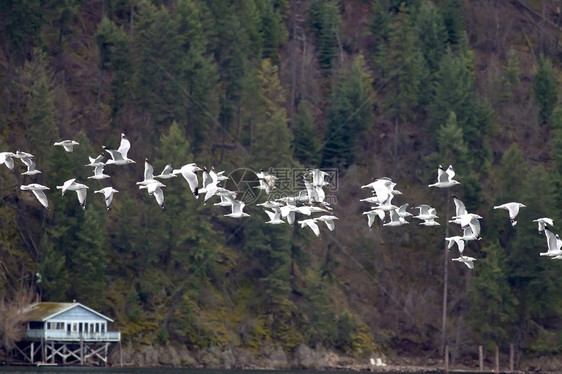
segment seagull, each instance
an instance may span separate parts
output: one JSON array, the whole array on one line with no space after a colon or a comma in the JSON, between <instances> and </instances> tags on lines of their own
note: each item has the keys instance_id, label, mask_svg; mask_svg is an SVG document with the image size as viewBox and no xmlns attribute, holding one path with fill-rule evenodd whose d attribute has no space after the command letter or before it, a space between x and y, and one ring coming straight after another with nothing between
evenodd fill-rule
<instances>
[{"instance_id":1,"label":"seagull","mask_svg":"<svg viewBox=\"0 0 562 374\"><path fill-rule=\"evenodd\" d=\"M56 142L55 141L54 146L62 146L65 150L67 152L73 152L73 148L75 145L79 145L79 143L73 140L62 140L64 141Z\"/></svg>"},{"instance_id":2,"label":"seagull","mask_svg":"<svg viewBox=\"0 0 562 374\"><path fill-rule=\"evenodd\" d=\"M538 232L541 233L542 233L547 225L549 226L553 226L553 221L551 218L543 217L533 220L533 222L538 222Z\"/></svg>"},{"instance_id":3,"label":"seagull","mask_svg":"<svg viewBox=\"0 0 562 374\"><path fill-rule=\"evenodd\" d=\"M503 209L508 210L510 218L511 225L514 226L517 224L517 220L515 219L518 213L519 213L519 209L523 207L527 207L524 204L516 202L510 202L501 205L495 206L494 205L494 209Z\"/></svg>"},{"instance_id":4,"label":"seagull","mask_svg":"<svg viewBox=\"0 0 562 374\"><path fill-rule=\"evenodd\" d=\"M385 216L385 211L376 208L369 211L363 212L363 215L367 215L368 221L368 226L371 227L374 222L376 217L379 217L380 220L383 221Z\"/></svg>"},{"instance_id":5,"label":"seagull","mask_svg":"<svg viewBox=\"0 0 562 374\"><path fill-rule=\"evenodd\" d=\"M420 210L417 216L413 216L413 218L419 219L425 221L430 220L434 220L435 218L439 218L436 214L436 209L427 204L423 204L418 206L415 208Z\"/></svg>"},{"instance_id":6,"label":"seagull","mask_svg":"<svg viewBox=\"0 0 562 374\"><path fill-rule=\"evenodd\" d=\"M317 226L316 219L314 218L310 219L307 219L299 221L301 228L304 228L306 226L310 228L314 233L317 237L318 237L320 233L318 225Z\"/></svg>"},{"instance_id":7,"label":"seagull","mask_svg":"<svg viewBox=\"0 0 562 374\"><path fill-rule=\"evenodd\" d=\"M94 191L94 193L100 193L104 195L105 202L106 204L107 210L109 210L113 199L113 194L118 192L120 192L112 187L106 187L99 190Z\"/></svg>"},{"instance_id":8,"label":"seagull","mask_svg":"<svg viewBox=\"0 0 562 374\"><path fill-rule=\"evenodd\" d=\"M46 186L40 184L34 183L31 184L26 185L22 185L21 184L20 189L26 191L32 191L38 200L44 207L48 209L48 201L46 196L44 192L42 191L46 190L50 190L50 188Z\"/></svg>"},{"instance_id":9,"label":"seagull","mask_svg":"<svg viewBox=\"0 0 562 374\"><path fill-rule=\"evenodd\" d=\"M191 190L196 199L198 198L198 193L199 189L198 185L197 172L203 170L194 163L190 163L183 166L179 169L175 169L171 172L176 175L181 173L184 178L188 183Z\"/></svg>"},{"instance_id":10,"label":"seagull","mask_svg":"<svg viewBox=\"0 0 562 374\"><path fill-rule=\"evenodd\" d=\"M473 269L474 267L473 261L476 261L476 258L475 258L468 256L461 255L461 256L457 258L453 258L452 260L464 263L469 269Z\"/></svg>"},{"instance_id":11,"label":"seagull","mask_svg":"<svg viewBox=\"0 0 562 374\"><path fill-rule=\"evenodd\" d=\"M275 182L277 178L277 177L262 170L259 170L261 171L255 174L258 178L260 184L254 188L265 190L266 194L269 195L269 194L275 187Z\"/></svg>"},{"instance_id":12,"label":"seagull","mask_svg":"<svg viewBox=\"0 0 562 374\"><path fill-rule=\"evenodd\" d=\"M361 188L372 188L375 195L378 200L374 201L384 205L389 205L394 195L401 194L401 192L393 189L397 184L388 178L384 177L376 179L372 182L366 185L361 186ZM372 203L372 200L368 201Z\"/></svg>"},{"instance_id":13,"label":"seagull","mask_svg":"<svg viewBox=\"0 0 562 374\"><path fill-rule=\"evenodd\" d=\"M323 171L319 169L311 169L313 170L308 170L310 176L311 174L312 178L312 182L313 186L318 187L322 187L329 184L329 182L326 182L325 179L326 176L329 176L329 173Z\"/></svg>"},{"instance_id":14,"label":"seagull","mask_svg":"<svg viewBox=\"0 0 562 374\"><path fill-rule=\"evenodd\" d=\"M397 210L398 215L405 218L406 217L412 216L412 213L406 211L409 205L408 203L404 203L406 204L402 204Z\"/></svg>"},{"instance_id":15,"label":"seagull","mask_svg":"<svg viewBox=\"0 0 562 374\"><path fill-rule=\"evenodd\" d=\"M56 188L62 190L62 196L67 191L72 190L76 191L78 199L82 209L85 209L85 201L86 199L88 186L84 184L80 183L76 183L76 179L75 178L68 180L61 186L56 186Z\"/></svg>"},{"instance_id":16,"label":"seagull","mask_svg":"<svg viewBox=\"0 0 562 374\"><path fill-rule=\"evenodd\" d=\"M15 157L21 159L25 157L28 158L34 158L34 155L26 152L20 151L19 148L16 152Z\"/></svg>"},{"instance_id":17,"label":"seagull","mask_svg":"<svg viewBox=\"0 0 562 374\"><path fill-rule=\"evenodd\" d=\"M95 167L100 165L104 165L104 162L102 161L105 155L101 154L95 158L88 156L90 163L85 165L86 166Z\"/></svg>"},{"instance_id":18,"label":"seagull","mask_svg":"<svg viewBox=\"0 0 562 374\"><path fill-rule=\"evenodd\" d=\"M15 169L14 168L14 162L13 158L17 155L12 152L0 152L0 164L4 164L11 170Z\"/></svg>"},{"instance_id":19,"label":"seagull","mask_svg":"<svg viewBox=\"0 0 562 374\"><path fill-rule=\"evenodd\" d=\"M224 196L230 203L232 210L232 212L228 214L225 214L225 216L234 218L238 218L249 217L250 215L242 211L245 205L244 201L234 199L228 196Z\"/></svg>"},{"instance_id":20,"label":"seagull","mask_svg":"<svg viewBox=\"0 0 562 374\"><path fill-rule=\"evenodd\" d=\"M166 179L170 179L178 176L175 174L173 174L173 168L171 164L167 164L164 168L160 175L154 176L154 178Z\"/></svg>"},{"instance_id":21,"label":"seagull","mask_svg":"<svg viewBox=\"0 0 562 374\"><path fill-rule=\"evenodd\" d=\"M463 250L464 252L465 241L463 236L453 236L451 237L446 237L445 240L447 241L448 245L447 249L448 249L452 248L453 244L456 244L459 251L462 256Z\"/></svg>"},{"instance_id":22,"label":"seagull","mask_svg":"<svg viewBox=\"0 0 562 374\"><path fill-rule=\"evenodd\" d=\"M540 256L546 256L553 257L562 256L562 241L559 236L548 229L546 226L544 230L547 241L547 252L540 253Z\"/></svg>"},{"instance_id":23,"label":"seagull","mask_svg":"<svg viewBox=\"0 0 562 374\"><path fill-rule=\"evenodd\" d=\"M393 210L389 212L390 220L389 222L383 224L383 226L401 226L410 223L405 220L405 218L399 215L396 209Z\"/></svg>"},{"instance_id":24,"label":"seagull","mask_svg":"<svg viewBox=\"0 0 562 374\"><path fill-rule=\"evenodd\" d=\"M447 188L456 185L461 183L453 179L455 175L452 165L450 165L445 171L441 165L439 165L438 170L438 175L437 182L428 186L430 187Z\"/></svg>"},{"instance_id":25,"label":"seagull","mask_svg":"<svg viewBox=\"0 0 562 374\"><path fill-rule=\"evenodd\" d=\"M23 156L19 159L27 166L27 171L20 174L23 175L34 175L42 172L38 170L36 170L36 164L34 160L30 157L27 157Z\"/></svg>"},{"instance_id":26,"label":"seagull","mask_svg":"<svg viewBox=\"0 0 562 374\"><path fill-rule=\"evenodd\" d=\"M203 169L202 178L202 182L203 188L199 189L198 193L205 193L204 203L213 196L214 196L220 187L217 173L214 170L213 166L209 172L206 168Z\"/></svg>"},{"instance_id":27,"label":"seagull","mask_svg":"<svg viewBox=\"0 0 562 374\"><path fill-rule=\"evenodd\" d=\"M270 220L264 223L271 224L281 224L286 222L281 219L281 212L279 207L275 207L273 211L271 211L264 209L264 212L269 216Z\"/></svg>"},{"instance_id":28,"label":"seagull","mask_svg":"<svg viewBox=\"0 0 562 374\"><path fill-rule=\"evenodd\" d=\"M110 160L107 160L106 165L112 164L119 165L123 165L127 164L136 163L135 161L127 157L128 152L131 146L130 142L122 132L121 137L120 147L116 150L110 149L103 145L103 149L110 154L111 158Z\"/></svg>"},{"instance_id":29,"label":"seagull","mask_svg":"<svg viewBox=\"0 0 562 374\"><path fill-rule=\"evenodd\" d=\"M325 222L326 225L329 230L332 231L335 229L335 224L334 220L338 220L338 217L337 217L333 215L324 215L317 217L315 220Z\"/></svg>"},{"instance_id":30,"label":"seagull","mask_svg":"<svg viewBox=\"0 0 562 374\"><path fill-rule=\"evenodd\" d=\"M463 234L462 239L465 241L479 240L483 239L480 236L481 228L479 220L477 218L473 218L469 223L463 230Z\"/></svg>"},{"instance_id":31,"label":"seagull","mask_svg":"<svg viewBox=\"0 0 562 374\"><path fill-rule=\"evenodd\" d=\"M467 208L466 210L465 204L454 195L453 194L454 205L455 203L456 212L455 216L460 216L465 214L468 213Z\"/></svg>"},{"instance_id":32,"label":"seagull","mask_svg":"<svg viewBox=\"0 0 562 374\"><path fill-rule=\"evenodd\" d=\"M139 186L139 189L146 189L149 195L154 196L157 202L161 209L164 209L164 194L162 188L167 187L159 181L153 179L150 181L142 181L146 183ZM137 182L140 183L142 182Z\"/></svg>"},{"instance_id":33,"label":"seagull","mask_svg":"<svg viewBox=\"0 0 562 374\"><path fill-rule=\"evenodd\" d=\"M440 224L439 222L435 221L435 218L431 218L423 220L423 222L420 222L420 225L427 226L439 226Z\"/></svg>"},{"instance_id":34,"label":"seagull","mask_svg":"<svg viewBox=\"0 0 562 374\"><path fill-rule=\"evenodd\" d=\"M153 168L148 159L149 158L145 158L144 171L144 177L143 181L137 182L135 183L140 186L139 188L140 190L142 186L145 186L149 184L158 182L154 177L153 172Z\"/></svg>"},{"instance_id":35,"label":"seagull","mask_svg":"<svg viewBox=\"0 0 562 374\"><path fill-rule=\"evenodd\" d=\"M467 213L460 216L455 216L451 217L454 218L448 222L460 224L459 225L464 229L471 224L471 222L474 224L473 220L483 219L480 215L472 213Z\"/></svg>"},{"instance_id":36,"label":"seagull","mask_svg":"<svg viewBox=\"0 0 562 374\"><path fill-rule=\"evenodd\" d=\"M99 180L103 179L110 178L110 176L106 174L103 173L104 169L104 165L103 163L94 167L94 174L93 176L89 176L88 179L94 179Z\"/></svg>"}]
</instances>

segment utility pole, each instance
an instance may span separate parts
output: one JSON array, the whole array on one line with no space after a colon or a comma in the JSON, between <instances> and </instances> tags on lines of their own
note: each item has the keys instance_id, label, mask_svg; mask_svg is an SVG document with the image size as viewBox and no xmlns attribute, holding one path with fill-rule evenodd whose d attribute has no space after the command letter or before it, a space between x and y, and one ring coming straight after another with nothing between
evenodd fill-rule
<instances>
[{"instance_id":1,"label":"utility pole","mask_svg":"<svg viewBox=\"0 0 562 374\"><path fill-rule=\"evenodd\" d=\"M442 328L441 351L441 355L445 351L445 347L447 344L447 332L446 328L447 322L447 309L448 287L448 248L447 241L445 241L444 248L444 263L443 286L443 293L442 316ZM448 222L450 203L450 190L447 189L446 213L445 230L445 237L449 237L449 227Z\"/></svg>"}]
</instances>

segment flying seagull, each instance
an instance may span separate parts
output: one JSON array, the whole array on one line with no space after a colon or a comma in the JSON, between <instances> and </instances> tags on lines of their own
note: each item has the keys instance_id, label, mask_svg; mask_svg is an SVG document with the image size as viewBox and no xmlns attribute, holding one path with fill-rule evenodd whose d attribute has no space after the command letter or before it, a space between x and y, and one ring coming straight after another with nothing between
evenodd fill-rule
<instances>
[{"instance_id":1,"label":"flying seagull","mask_svg":"<svg viewBox=\"0 0 562 374\"><path fill-rule=\"evenodd\" d=\"M50 188L46 186L40 184L34 183L26 185L22 185L21 184L20 189L26 191L32 191L38 200L44 207L48 209L48 201L46 196L44 192L46 190L50 190Z\"/></svg>"},{"instance_id":2,"label":"flying seagull","mask_svg":"<svg viewBox=\"0 0 562 374\"><path fill-rule=\"evenodd\" d=\"M78 199L82 209L85 209L85 203L87 195L87 189L90 189L87 185L81 183L77 183L75 178L68 180L61 186L56 186L56 188L62 190L62 195L64 195L66 191L70 191L72 190L76 191Z\"/></svg>"},{"instance_id":3,"label":"flying seagull","mask_svg":"<svg viewBox=\"0 0 562 374\"><path fill-rule=\"evenodd\" d=\"M64 140L62 141L56 142L55 141L54 146L62 146L65 150L67 152L73 152L73 148L75 145L79 145L79 143L73 140Z\"/></svg>"},{"instance_id":4,"label":"flying seagull","mask_svg":"<svg viewBox=\"0 0 562 374\"><path fill-rule=\"evenodd\" d=\"M100 193L104 195L104 198L106 205L107 210L109 210L113 199L113 194L118 192L120 192L112 187L106 187L99 190L94 191L94 193Z\"/></svg>"},{"instance_id":5,"label":"flying seagull","mask_svg":"<svg viewBox=\"0 0 562 374\"><path fill-rule=\"evenodd\" d=\"M430 187L447 188L457 185L461 183L453 179L455 175L452 165L450 165L445 171L441 165L439 165L438 170L438 175L437 182L428 186Z\"/></svg>"},{"instance_id":6,"label":"flying seagull","mask_svg":"<svg viewBox=\"0 0 562 374\"><path fill-rule=\"evenodd\" d=\"M127 157L128 152L131 146L130 142L122 132L121 137L120 147L116 150L110 149L103 145L103 149L111 155L111 159L106 162L107 165L111 164L120 165L135 163L135 161Z\"/></svg>"},{"instance_id":7,"label":"flying seagull","mask_svg":"<svg viewBox=\"0 0 562 374\"><path fill-rule=\"evenodd\" d=\"M508 203L503 204L496 206L494 206L494 209L503 209L508 210L510 219L511 225L514 226L517 224L517 220L515 219L519 212L519 208L526 207L524 204L516 202L510 202Z\"/></svg>"},{"instance_id":8,"label":"flying seagull","mask_svg":"<svg viewBox=\"0 0 562 374\"><path fill-rule=\"evenodd\" d=\"M179 169L174 169L172 173L176 175L181 174L188 183L191 190L196 199L198 198L198 193L199 189L198 185L197 172L203 170L194 163L190 163L185 165L184 165Z\"/></svg>"},{"instance_id":9,"label":"flying seagull","mask_svg":"<svg viewBox=\"0 0 562 374\"><path fill-rule=\"evenodd\" d=\"M0 164L4 164L11 170L15 169L14 168L14 162L13 158L17 155L12 152L0 152Z\"/></svg>"},{"instance_id":10,"label":"flying seagull","mask_svg":"<svg viewBox=\"0 0 562 374\"><path fill-rule=\"evenodd\" d=\"M550 218L546 217L542 217L534 220L532 221L538 223L538 232L541 233L542 233L547 225L549 226L553 226L553 220Z\"/></svg>"},{"instance_id":11,"label":"flying seagull","mask_svg":"<svg viewBox=\"0 0 562 374\"><path fill-rule=\"evenodd\" d=\"M457 258L453 258L452 260L464 263L469 269L473 269L474 267L473 261L476 261L476 258L468 256L461 255L461 256Z\"/></svg>"}]
</instances>

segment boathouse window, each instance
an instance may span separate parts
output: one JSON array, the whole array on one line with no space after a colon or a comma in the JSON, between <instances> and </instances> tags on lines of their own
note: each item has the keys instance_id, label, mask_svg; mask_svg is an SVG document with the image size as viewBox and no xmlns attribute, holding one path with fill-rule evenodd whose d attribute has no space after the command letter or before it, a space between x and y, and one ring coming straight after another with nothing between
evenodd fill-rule
<instances>
[{"instance_id":1,"label":"boathouse window","mask_svg":"<svg viewBox=\"0 0 562 374\"><path fill-rule=\"evenodd\" d=\"M43 329L44 327L44 322L32 321L30 321L29 324L29 329Z\"/></svg>"},{"instance_id":2,"label":"boathouse window","mask_svg":"<svg viewBox=\"0 0 562 374\"><path fill-rule=\"evenodd\" d=\"M76 332L78 331L78 328L77 323L73 323L73 331Z\"/></svg>"},{"instance_id":3,"label":"boathouse window","mask_svg":"<svg viewBox=\"0 0 562 374\"><path fill-rule=\"evenodd\" d=\"M56 326L55 329L58 330L64 330L64 323L62 322L56 322Z\"/></svg>"},{"instance_id":4,"label":"boathouse window","mask_svg":"<svg viewBox=\"0 0 562 374\"><path fill-rule=\"evenodd\" d=\"M100 332L100 328L99 323L96 323L95 326L95 332L98 333Z\"/></svg>"},{"instance_id":5,"label":"boathouse window","mask_svg":"<svg viewBox=\"0 0 562 374\"><path fill-rule=\"evenodd\" d=\"M51 323L49 322L47 322L47 326L46 329L49 330L51 329Z\"/></svg>"}]
</instances>

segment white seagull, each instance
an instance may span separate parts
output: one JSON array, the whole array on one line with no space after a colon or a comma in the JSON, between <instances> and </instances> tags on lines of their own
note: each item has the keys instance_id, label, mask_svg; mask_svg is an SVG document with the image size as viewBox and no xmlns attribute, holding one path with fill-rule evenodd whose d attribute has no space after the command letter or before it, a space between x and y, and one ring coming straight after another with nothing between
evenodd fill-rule
<instances>
[{"instance_id":1,"label":"white seagull","mask_svg":"<svg viewBox=\"0 0 562 374\"><path fill-rule=\"evenodd\" d=\"M232 212L223 216L225 216L234 218L238 218L249 217L250 215L242 211L245 205L244 201L234 199L228 196L228 195L224 197L229 201L231 206Z\"/></svg>"},{"instance_id":2,"label":"white seagull","mask_svg":"<svg viewBox=\"0 0 562 374\"><path fill-rule=\"evenodd\" d=\"M337 217L333 215L322 215L318 217L315 220L325 222L326 225L329 230L332 231L335 229L335 224L334 220L338 220L338 217Z\"/></svg>"},{"instance_id":3,"label":"white seagull","mask_svg":"<svg viewBox=\"0 0 562 374\"><path fill-rule=\"evenodd\" d=\"M106 187L99 190L94 191L94 193L100 193L104 195L104 198L106 205L107 210L109 210L113 199L113 194L120 192L112 187Z\"/></svg>"},{"instance_id":4,"label":"white seagull","mask_svg":"<svg viewBox=\"0 0 562 374\"><path fill-rule=\"evenodd\" d=\"M104 165L103 163L94 167L94 174L93 176L89 176L88 179L94 179L99 180L103 179L110 178L110 176L106 174L103 173L104 169Z\"/></svg>"},{"instance_id":5,"label":"white seagull","mask_svg":"<svg viewBox=\"0 0 562 374\"><path fill-rule=\"evenodd\" d=\"M198 198L198 193L199 189L198 185L197 172L203 170L194 163L190 163L185 165L184 165L179 169L174 169L173 172L174 175L181 174L188 183L191 190L196 199Z\"/></svg>"},{"instance_id":6,"label":"white seagull","mask_svg":"<svg viewBox=\"0 0 562 374\"><path fill-rule=\"evenodd\" d=\"M494 206L494 209L504 209L508 211L509 213L510 221L512 226L514 226L517 224L517 220L515 219L519 212L519 209L523 207L527 207L523 204L518 202L511 202L503 204L496 206Z\"/></svg>"},{"instance_id":7,"label":"white seagull","mask_svg":"<svg viewBox=\"0 0 562 374\"><path fill-rule=\"evenodd\" d=\"M95 158L88 156L90 163L85 165L86 166L95 167L100 165L104 165L103 159L105 155L101 154Z\"/></svg>"},{"instance_id":8,"label":"white seagull","mask_svg":"<svg viewBox=\"0 0 562 374\"><path fill-rule=\"evenodd\" d=\"M269 195L269 194L275 187L275 182L277 178L277 177L262 170L255 174L258 178L260 184L254 188L265 190L266 194Z\"/></svg>"},{"instance_id":9,"label":"white seagull","mask_svg":"<svg viewBox=\"0 0 562 374\"><path fill-rule=\"evenodd\" d=\"M14 162L13 158L17 155L12 152L0 152L0 164L4 164L11 170L15 169L14 168Z\"/></svg>"},{"instance_id":10,"label":"white seagull","mask_svg":"<svg viewBox=\"0 0 562 374\"><path fill-rule=\"evenodd\" d=\"M286 222L281 219L281 212L279 207L275 207L277 208L273 208L273 211L271 211L264 209L264 212L269 216L270 220L264 223L271 224L282 224Z\"/></svg>"},{"instance_id":11,"label":"white seagull","mask_svg":"<svg viewBox=\"0 0 562 374\"><path fill-rule=\"evenodd\" d=\"M371 228L373 223L374 223L376 217L379 217L380 220L383 221L385 216L385 211L378 209L375 208L369 211L366 211L361 214L366 215L367 215L369 228Z\"/></svg>"},{"instance_id":12,"label":"white seagull","mask_svg":"<svg viewBox=\"0 0 562 374\"><path fill-rule=\"evenodd\" d=\"M405 220L405 218L399 215L397 209L393 210L389 212L390 221L386 223L383 224L383 226L401 226L410 223Z\"/></svg>"},{"instance_id":13,"label":"white seagull","mask_svg":"<svg viewBox=\"0 0 562 374\"><path fill-rule=\"evenodd\" d=\"M154 178L165 179L170 179L178 176L175 174L173 174L173 168L171 164L167 164L159 175L155 176L154 177Z\"/></svg>"},{"instance_id":14,"label":"white seagull","mask_svg":"<svg viewBox=\"0 0 562 374\"><path fill-rule=\"evenodd\" d=\"M90 188L86 185L81 183L76 183L76 179L74 178L69 180L68 180L61 186L56 186L56 188L62 190L62 196L67 191L72 190L76 191L78 199L82 209L85 209L85 203L87 195L87 189Z\"/></svg>"},{"instance_id":15,"label":"white seagull","mask_svg":"<svg viewBox=\"0 0 562 374\"><path fill-rule=\"evenodd\" d=\"M33 175L41 173L42 172L36 169L36 164L32 157L27 157L23 156L19 159L27 166L27 171L26 171L20 174L23 175Z\"/></svg>"},{"instance_id":16,"label":"white seagull","mask_svg":"<svg viewBox=\"0 0 562 374\"><path fill-rule=\"evenodd\" d=\"M468 256L461 255L461 256L457 258L453 258L452 260L464 263L469 269L473 269L474 267L473 261L476 261L476 258Z\"/></svg>"},{"instance_id":17,"label":"white seagull","mask_svg":"<svg viewBox=\"0 0 562 374\"><path fill-rule=\"evenodd\" d=\"M542 233L547 225L549 226L553 226L553 220L550 218L546 217L542 217L534 220L532 221L538 223L538 232L541 233Z\"/></svg>"},{"instance_id":18,"label":"white seagull","mask_svg":"<svg viewBox=\"0 0 562 374\"><path fill-rule=\"evenodd\" d=\"M553 258L558 256L562 256L562 241L558 235L559 234L555 234L546 227L544 230L547 241L547 252L541 252L539 256L548 256Z\"/></svg>"},{"instance_id":19,"label":"white seagull","mask_svg":"<svg viewBox=\"0 0 562 374\"><path fill-rule=\"evenodd\" d=\"M418 206L415 208L420 210L417 216L413 216L413 218L423 220L423 221L434 220L435 218L439 218L436 214L436 209L427 204L423 204Z\"/></svg>"},{"instance_id":20,"label":"white seagull","mask_svg":"<svg viewBox=\"0 0 562 374\"><path fill-rule=\"evenodd\" d=\"M438 170L438 175L437 182L428 186L430 187L447 188L456 185L461 183L453 179L455 175L452 165L450 165L445 171L441 165L439 165Z\"/></svg>"},{"instance_id":21,"label":"white seagull","mask_svg":"<svg viewBox=\"0 0 562 374\"><path fill-rule=\"evenodd\" d=\"M462 256L463 250L464 252L465 241L463 236L453 236L451 237L446 237L445 240L446 240L448 244L447 249L448 249L452 248L453 244L456 244L459 251Z\"/></svg>"},{"instance_id":22,"label":"white seagull","mask_svg":"<svg viewBox=\"0 0 562 374\"><path fill-rule=\"evenodd\" d=\"M153 179L152 181L143 181L147 183L145 183L139 186L139 189L146 189L148 193L148 194L154 196L156 201L162 210L163 208L164 210L164 194L162 188L166 187L164 184L159 181Z\"/></svg>"},{"instance_id":23,"label":"white seagull","mask_svg":"<svg viewBox=\"0 0 562 374\"><path fill-rule=\"evenodd\" d=\"M312 218L313 219L307 219L299 221L301 228L308 227L312 230L317 237L319 236L320 232L319 228L316 222L316 219Z\"/></svg>"},{"instance_id":24,"label":"white seagull","mask_svg":"<svg viewBox=\"0 0 562 374\"><path fill-rule=\"evenodd\" d=\"M73 152L73 148L75 145L79 145L79 143L73 140L64 140L62 141L56 142L55 141L54 146L62 146L65 150L67 152Z\"/></svg>"},{"instance_id":25,"label":"white seagull","mask_svg":"<svg viewBox=\"0 0 562 374\"><path fill-rule=\"evenodd\" d=\"M107 160L106 164L124 165L133 163L137 163L135 161L127 157L128 152L131 146L130 142L122 132L121 137L120 147L116 150L110 149L103 145L103 149L110 154L111 158L110 160Z\"/></svg>"},{"instance_id":26,"label":"white seagull","mask_svg":"<svg viewBox=\"0 0 562 374\"><path fill-rule=\"evenodd\" d=\"M44 190L50 190L50 188L46 186L40 184L34 183L26 185L22 185L21 184L20 189L26 191L32 191L38 200L44 207L48 209L48 201L46 196L44 192Z\"/></svg>"}]
</instances>

